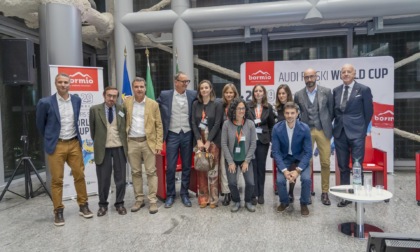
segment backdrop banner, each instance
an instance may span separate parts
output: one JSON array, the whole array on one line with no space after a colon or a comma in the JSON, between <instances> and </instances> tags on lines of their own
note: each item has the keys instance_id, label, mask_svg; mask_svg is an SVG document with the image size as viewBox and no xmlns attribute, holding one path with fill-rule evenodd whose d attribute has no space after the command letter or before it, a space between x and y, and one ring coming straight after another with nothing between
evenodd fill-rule
<instances>
[{"instance_id":1,"label":"backdrop banner","mask_svg":"<svg viewBox=\"0 0 420 252\"><path fill-rule=\"evenodd\" d=\"M305 87L305 83L303 77L303 72L308 68L312 68L316 70L318 75L317 84L332 89L342 84L340 77L341 67L348 62L356 68L356 81L370 87L373 96L374 108L374 114L370 125L368 129L366 141L370 144L371 143L373 147L387 152L387 158L388 172L393 174L394 168L394 135L393 131L394 125L394 61L392 57L387 56L383 57L371 57L349 58L293 61L280 61L248 62L241 64L241 95L246 101L250 101L252 97L252 88L257 84L263 84L267 90L267 96L269 103L275 105L277 87L281 84L288 84L293 94ZM318 153L315 145L313 154L314 162L314 170L319 172L320 166ZM331 171L335 170L334 144L332 140ZM267 170L272 169L272 159L268 156L267 165Z\"/></svg>"},{"instance_id":2,"label":"backdrop banner","mask_svg":"<svg viewBox=\"0 0 420 252\"><path fill-rule=\"evenodd\" d=\"M52 93L56 93L55 80L55 76L59 73L65 73L69 75L71 79L70 94L79 96L82 101L79 119L78 123L79 127L79 131L83 142L82 146L82 150L85 169L85 178L87 186L87 193L90 195L97 194L97 185L96 166L94 161L93 142L90 135L89 118L89 110L92 105L98 104L103 102L103 69L94 67L82 67L62 66L50 65L50 76ZM63 199L69 199L77 196L74 186L74 181L72 176L70 167L66 163L65 165L63 185Z\"/></svg>"}]
</instances>

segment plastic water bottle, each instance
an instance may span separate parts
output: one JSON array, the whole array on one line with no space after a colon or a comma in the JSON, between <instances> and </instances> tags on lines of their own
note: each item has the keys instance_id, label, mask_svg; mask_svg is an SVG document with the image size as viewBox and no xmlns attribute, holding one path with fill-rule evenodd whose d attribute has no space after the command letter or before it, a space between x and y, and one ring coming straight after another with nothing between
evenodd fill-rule
<instances>
[{"instance_id":1,"label":"plastic water bottle","mask_svg":"<svg viewBox=\"0 0 420 252\"><path fill-rule=\"evenodd\" d=\"M357 158L353 164L353 185L362 185L362 172L361 165L358 160Z\"/></svg>"}]
</instances>

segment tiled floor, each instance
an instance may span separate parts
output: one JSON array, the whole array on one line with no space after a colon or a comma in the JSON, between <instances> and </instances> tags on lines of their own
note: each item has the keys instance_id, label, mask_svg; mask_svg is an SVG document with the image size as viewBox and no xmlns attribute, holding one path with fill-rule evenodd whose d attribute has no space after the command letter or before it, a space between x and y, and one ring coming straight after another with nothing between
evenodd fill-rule
<instances>
[{"instance_id":1,"label":"tiled floor","mask_svg":"<svg viewBox=\"0 0 420 252\"><path fill-rule=\"evenodd\" d=\"M310 217L301 217L298 199L294 204L294 211L280 214L275 211L279 201L272 191L271 173L266 175L266 204L257 206L257 212L251 213L242 207L238 213L231 213L230 208L221 205L215 209L200 209L194 194L190 194L194 207L188 208L183 206L179 197L172 208L166 210L159 201L159 212L153 216L147 212L148 204L137 213L129 213L120 217L112 207L105 217L96 218L98 196L89 197L90 208L96 215L91 219L84 219L78 215L78 207L75 201L65 201L64 215L66 223L64 227L54 227L53 222L52 201L44 194L28 200L23 199L10 193L6 193L5 197L0 203L0 251L165 251L341 251L365 251L367 241L349 237L337 231L337 224L352 221L356 218L354 204L343 209L336 206L338 199L331 195L332 206L323 206L320 201L320 173L314 175L316 196L312 198L313 203L310 207ZM415 172L397 172L393 175L389 175L389 190L395 195L388 204L383 202L366 205L365 221L381 228L387 232L420 233L420 208L415 201ZM126 206L128 210L134 202L132 188L128 186L126 196ZM298 183L294 193L299 199L300 183ZM333 186L334 178L332 173L330 182ZM22 186L14 189L24 191ZM111 195L111 204L114 199L114 195Z\"/></svg>"}]
</instances>

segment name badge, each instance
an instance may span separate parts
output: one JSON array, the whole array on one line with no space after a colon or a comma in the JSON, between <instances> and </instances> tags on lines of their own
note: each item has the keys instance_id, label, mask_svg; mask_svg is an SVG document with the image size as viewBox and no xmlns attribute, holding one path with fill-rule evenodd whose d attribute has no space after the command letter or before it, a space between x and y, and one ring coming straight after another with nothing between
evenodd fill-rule
<instances>
[{"instance_id":1,"label":"name badge","mask_svg":"<svg viewBox=\"0 0 420 252\"><path fill-rule=\"evenodd\" d=\"M124 117L126 115L121 111L119 111L118 114L120 117Z\"/></svg>"},{"instance_id":2,"label":"name badge","mask_svg":"<svg viewBox=\"0 0 420 252\"><path fill-rule=\"evenodd\" d=\"M263 129L261 127L257 127L256 130L257 135L258 134L262 134L263 133Z\"/></svg>"},{"instance_id":3,"label":"name badge","mask_svg":"<svg viewBox=\"0 0 420 252\"><path fill-rule=\"evenodd\" d=\"M203 123L200 123L199 128L204 130L205 128L206 130L207 125Z\"/></svg>"},{"instance_id":4,"label":"name badge","mask_svg":"<svg viewBox=\"0 0 420 252\"><path fill-rule=\"evenodd\" d=\"M245 136L241 136L240 141L245 141L246 139L246 137Z\"/></svg>"},{"instance_id":5,"label":"name badge","mask_svg":"<svg viewBox=\"0 0 420 252\"><path fill-rule=\"evenodd\" d=\"M236 153L240 153L241 152L241 148L240 147L236 147L235 150Z\"/></svg>"},{"instance_id":6,"label":"name badge","mask_svg":"<svg viewBox=\"0 0 420 252\"><path fill-rule=\"evenodd\" d=\"M255 118L254 123L257 124L261 123L261 119L256 119Z\"/></svg>"}]
</instances>

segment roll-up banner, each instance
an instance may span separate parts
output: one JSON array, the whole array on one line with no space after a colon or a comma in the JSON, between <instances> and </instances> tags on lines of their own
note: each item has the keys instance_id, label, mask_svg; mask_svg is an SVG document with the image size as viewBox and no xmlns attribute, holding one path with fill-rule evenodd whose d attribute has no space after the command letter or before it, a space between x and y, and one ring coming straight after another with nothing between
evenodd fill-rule
<instances>
[{"instance_id":1,"label":"roll-up banner","mask_svg":"<svg viewBox=\"0 0 420 252\"><path fill-rule=\"evenodd\" d=\"M55 78L58 73L65 73L69 75L71 79L70 90L70 94L79 96L82 101L78 124L81 137L83 143L82 146L83 159L85 168L85 177L88 195L97 194L97 183L96 168L94 160L93 146L93 142L90 135L89 118L89 110L92 105L98 104L104 102L103 95L103 69L95 67L80 67L51 65L50 70L51 90L52 94L56 92L55 82ZM74 181L69 167L66 162L64 171L63 188L63 199L69 199L77 196L74 185Z\"/></svg>"}]
</instances>

